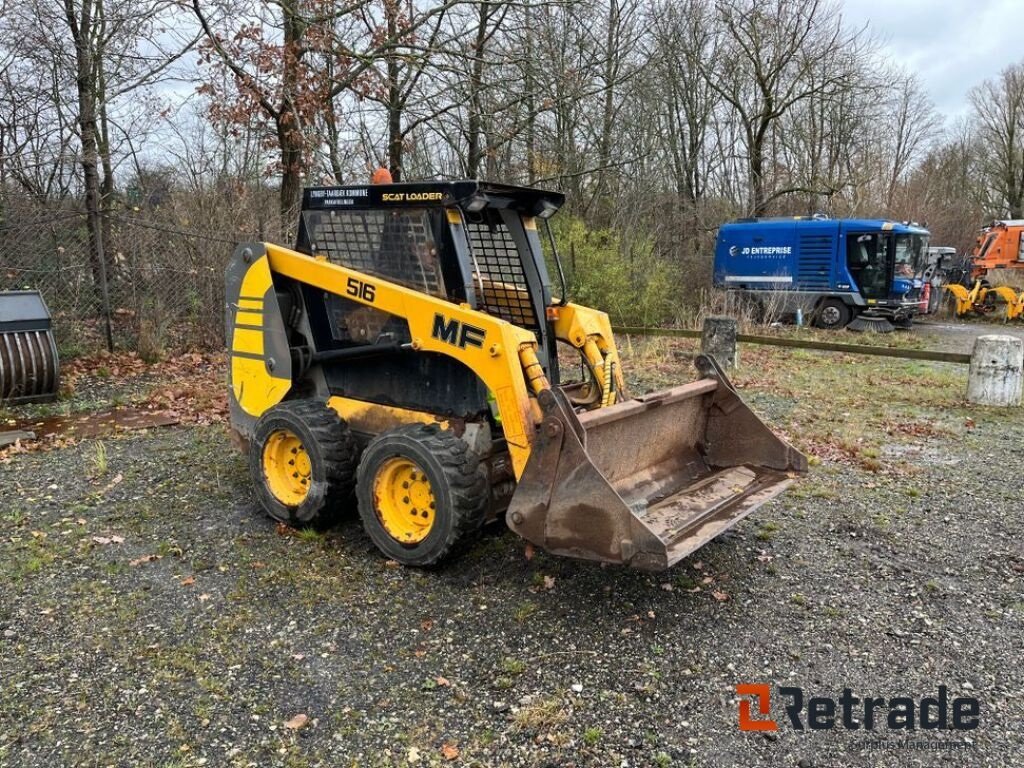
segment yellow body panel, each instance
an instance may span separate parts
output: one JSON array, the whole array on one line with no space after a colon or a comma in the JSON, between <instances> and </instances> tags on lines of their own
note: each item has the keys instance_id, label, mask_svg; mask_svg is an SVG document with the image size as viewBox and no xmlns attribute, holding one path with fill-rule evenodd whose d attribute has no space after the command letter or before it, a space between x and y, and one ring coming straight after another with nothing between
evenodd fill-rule
<instances>
[{"instance_id":1,"label":"yellow body panel","mask_svg":"<svg viewBox=\"0 0 1024 768\"><path fill-rule=\"evenodd\" d=\"M376 435L395 427L411 423L437 424L443 428L447 428L450 421L426 412L369 402L337 396L333 396L328 399L327 405L337 412L354 430Z\"/></svg>"},{"instance_id":2,"label":"yellow body panel","mask_svg":"<svg viewBox=\"0 0 1024 768\"><path fill-rule=\"evenodd\" d=\"M262 356L264 352L263 331L238 327L237 324L233 334L233 338L232 351L239 352Z\"/></svg>"},{"instance_id":3,"label":"yellow body panel","mask_svg":"<svg viewBox=\"0 0 1024 768\"><path fill-rule=\"evenodd\" d=\"M329 262L316 260L295 251L269 243L264 246L273 272L323 289L407 320L414 349L435 352L458 359L474 372L495 397L516 477L520 477L528 459L538 413L527 389L519 358L521 347L536 349L537 341L531 332L484 313L409 289ZM439 324L445 333L435 334Z\"/></svg>"},{"instance_id":4,"label":"yellow body panel","mask_svg":"<svg viewBox=\"0 0 1024 768\"><path fill-rule=\"evenodd\" d=\"M235 320L236 325L243 326L249 326L262 327L263 319L262 312L252 311L246 311L240 310L236 313Z\"/></svg>"},{"instance_id":5,"label":"yellow body panel","mask_svg":"<svg viewBox=\"0 0 1024 768\"><path fill-rule=\"evenodd\" d=\"M272 375L263 359L264 349L264 337L262 312L265 294L273 288L269 260L265 257L261 257L251 264L243 277L235 322L229 346L231 354L231 381L235 398L243 411L252 416L258 416L280 401L291 387L290 379ZM241 325L259 326L259 329L237 327ZM239 319L244 316L245 322Z\"/></svg>"}]
</instances>

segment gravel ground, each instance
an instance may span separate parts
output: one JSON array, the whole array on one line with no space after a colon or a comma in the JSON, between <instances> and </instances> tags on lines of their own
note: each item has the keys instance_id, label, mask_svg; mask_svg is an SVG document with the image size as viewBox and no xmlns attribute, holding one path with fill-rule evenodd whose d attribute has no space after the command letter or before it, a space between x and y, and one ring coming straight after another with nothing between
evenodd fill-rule
<instances>
[{"instance_id":1,"label":"gravel ground","mask_svg":"<svg viewBox=\"0 0 1024 768\"><path fill-rule=\"evenodd\" d=\"M948 317L915 321L913 332L921 336L930 348L953 352L970 353L977 338L982 335L1009 335L1024 340L1024 324L1017 322L1009 323L994 319L980 319L963 322Z\"/></svg>"},{"instance_id":2,"label":"gravel ground","mask_svg":"<svg viewBox=\"0 0 1024 768\"><path fill-rule=\"evenodd\" d=\"M964 408L962 369L779 352L744 352L743 384L757 410L816 456L809 478L668 573L652 575L525 553L520 539L496 526L463 559L439 571L394 568L376 553L353 515L327 533L280 530L257 510L242 457L232 451L221 426L176 427L12 457L0 466L0 579L0 764L7 766L754 766L1011 765L1024 747L1024 562L1020 462L1024 416ZM811 695L927 696L943 685L954 695L981 699L980 726L974 730L910 733L957 749L899 749L903 732L876 728L867 744L864 730L794 731L774 701L775 734L738 731L736 684L798 685ZM638 388L688 378L684 347L652 345L632 350ZM885 397L855 395L875 375Z\"/></svg>"}]
</instances>

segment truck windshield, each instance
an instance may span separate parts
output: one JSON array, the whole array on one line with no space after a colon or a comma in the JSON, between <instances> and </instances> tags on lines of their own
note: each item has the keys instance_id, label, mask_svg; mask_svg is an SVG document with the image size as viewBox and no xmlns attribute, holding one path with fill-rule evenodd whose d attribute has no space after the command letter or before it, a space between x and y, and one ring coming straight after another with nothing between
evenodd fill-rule
<instances>
[{"instance_id":1,"label":"truck windshield","mask_svg":"<svg viewBox=\"0 0 1024 768\"><path fill-rule=\"evenodd\" d=\"M928 245L928 236L914 234L900 234L895 237L894 276L899 277L912 277L921 273L926 265L926 257Z\"/></svg>"}]
</instances>

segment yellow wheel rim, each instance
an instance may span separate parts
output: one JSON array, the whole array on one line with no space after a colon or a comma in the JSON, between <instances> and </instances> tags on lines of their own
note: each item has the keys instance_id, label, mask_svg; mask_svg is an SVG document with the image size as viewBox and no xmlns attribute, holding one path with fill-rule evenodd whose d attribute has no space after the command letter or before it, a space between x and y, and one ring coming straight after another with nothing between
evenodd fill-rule
<instances>
[{"instance_id":1,"label":"yellow wheel rim","mask_svg":"<svg viewBox=\"0 0 1024 768\"><path fill-rule=\"evenodd\" d=\"M263 471L269 490L277 500L286 506L296 507L304 501L308 493L311 480L311 461L300 439L291 430L281 429L272 433L264 444L262 455Z\"/></svg>"},{"instance_id":2,"label":"yellow wheel rim","mask_svg":"<svg viewBox=\"0 0 1024 768\"><path fill-rule=\"evenodd\" d=\"M373 494L375 510L378 518L389 535L401 544L417 544L427 537L434 525L436 503L430 482L424 472L415 462L403 457L393 457L380 466L374 479Z\"/></svg>"}]
</instances>

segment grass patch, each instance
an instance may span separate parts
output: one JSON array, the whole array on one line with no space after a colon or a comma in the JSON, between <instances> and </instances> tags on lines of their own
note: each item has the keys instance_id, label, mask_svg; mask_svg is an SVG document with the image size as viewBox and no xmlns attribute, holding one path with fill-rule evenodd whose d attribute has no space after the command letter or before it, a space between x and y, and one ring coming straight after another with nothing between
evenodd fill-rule
<instances>
[{"instance_id":1,"label":"grass patch","mask_svg":"<svg viewBox=\"0 0 1024 768\"><path fill-rule=\"evenodd\" d=\"M528 602L521 603L515 610L513 614L514 619L520 623L524 623L539 610L539 606L535 603L527 601Z\"/></svg>"},{"instance_id":2,"label":"grass patch","mask_svg":"<svg viewBox=\"0 0 1024 768\"><path fill-rule=\"evenodd\" d=\"M539 731L552 728L565 722L568 716L560 700L556 697L550 697L535 701L519 709L515 714L513 720L514 726L521 730Z\"/></svg>"},{"instance_id":3,"label":"grass patch","mask_svg":"<svg viewBox=\"0 0 1024 768\"><path fill-rule=\"evenodd\" d=\"M511 657L506 657L502 662L502 669L506 674L517 676L523 674L527 668L525 662Z\"/></svg>"}]
</instances>

